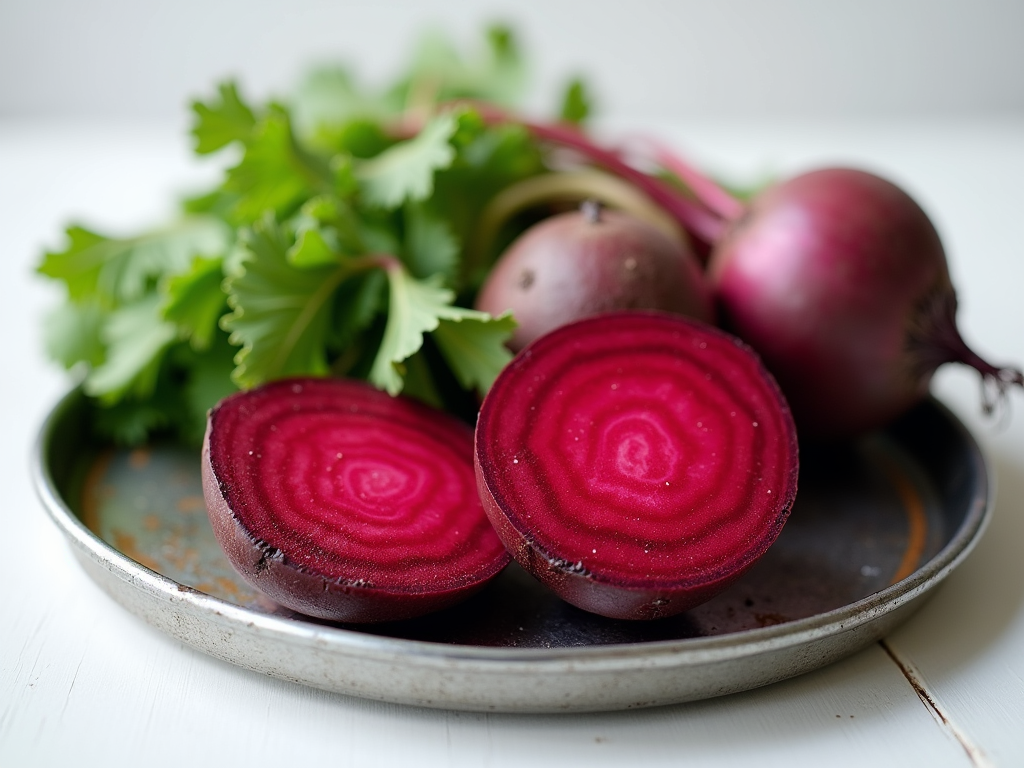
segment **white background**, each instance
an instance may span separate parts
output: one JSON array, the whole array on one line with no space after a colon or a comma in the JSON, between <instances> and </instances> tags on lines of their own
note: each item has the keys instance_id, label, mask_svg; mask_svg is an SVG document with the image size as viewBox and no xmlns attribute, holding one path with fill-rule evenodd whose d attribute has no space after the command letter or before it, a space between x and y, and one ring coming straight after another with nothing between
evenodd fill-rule
<instances>
[{"instance_id":1,"label":"white background","mask_svg":"<svg viewBox=\"0 0 1024 768\"><path fill-rule=\"evenodd\" d=\"M260 676L212 659L156 632L120 608L87 579L35 497L28 479L29 450L41 420L68 383L40 354L39 317L60 295L31 273L43 247L60 245L61 228L71 218L124 231L151 222L210 171L189 157L187 101L232 73L257 97L289 87L307 61L342 56L372 81L396 72L416 31L430 21L469 41L484 19L516 20L536 66L533 108L550 109L562 77L586 72L611 123L629 123L658 131L710 167L748 178L830 162L867 164L905 185L932 215L944 238L961 301L960 323L966 338L987 356L1024 363L1024 256L1019 223L1024 205L1024 2L745 0L611 3L555 0L514 5L459 2L320 2L64 0L0 1L0 532L0 766L238 766L272 762L348 766L682 766L1024 766L1024 395L1015 394L1011 422L1001 428L979 415L976 377L956 366L940 372L933 389L974 431L989 457L1000 492L991 527L972 557L888 643L910 662L942 716L932 714L879 645L816 673L750 693L655 710L586 716L528 717L421 710L336 696Z\"/></svg>"},{"instance_id":2,"label":"white background","mask_svg":"<svg viewBox=\"0 0 1024 768\"><path fill-rule=\"evenodd\" d=\"M470 2L466 0L178 0L167 2L126 0L4 0L0 5L0 115L181 119L188 97L208 91L214 78L237 74L254 94L284 90L310 60L345 58L371 82L395 72L418 31L430 25L450 31L457 39L470 40L487 20L508 19L520 30L535 66L535 106L550 104L554 86L569 74L587 72L599 92L604 115L675 119L783 116L943 116L1024 111L1024 3L1019 0L783 0L521 0L517 2Z\"/></svg>"}]
</instances>

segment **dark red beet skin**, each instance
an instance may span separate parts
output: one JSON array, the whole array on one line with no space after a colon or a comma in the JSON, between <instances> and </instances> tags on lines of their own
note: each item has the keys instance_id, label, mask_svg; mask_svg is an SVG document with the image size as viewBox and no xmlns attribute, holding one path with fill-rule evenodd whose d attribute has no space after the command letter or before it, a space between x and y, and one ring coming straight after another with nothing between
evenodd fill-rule
<instances>
[{"instance_id":1,"label":"dark red beet skin","mask_svg":"<svg viewBox=\"0 0 1024 768\"><path fill-rule=\"evenodd\" d=\"M829 169L801 175L771 188L755 199L750 210L717 246L708 268L728 324L760 353L789 397L802 434L807 436L844 437L887 422L926 395L934 366L920 366L911 353L907 335L916 328L915 316L930 294L953 292L940 239L924 212L902 190L877 176L849 169Z\"/></svg>"},{"instance_id":2,"label":"dark red beet skin","mask_svg":"<svg viewBox=\"0 0 1024 768\"><path fill-rule=\"evenodd\" d=\"M481 588L507 564L509 558L482 510L474 482L472 432L462 421L409 400L390 396L359 382L332 379L298 379L275 382L225 399L211 411L203 451L203 481L208 510L216 537L235 568L248 582L282 605L311 616L343 622L372 622L410 618L454 604Z\"/></svg>"},{"instance_id":3,"label":"dark red beet skin","mask_svg":"<svg viewBox=\"0 0 1024 768\"><path fill-rule=\"evenodd\" d=\"M887 180L856 169L835 168L813 171L777 184L758 195L713 250L707 270L726 326L755 348L778 380L791 405L802 437L833 440L852 437L885 424L925 397L934 371L944 363L958 362L974 367L995 397L1003 397L1009 387L1024 385L1020 369L991 365L972 351L961 338L955 320L957 302L940 238L927 215L908 194Z\"/></svg>"},{"instance_id":4,"label":"dark red beet skin","mask_svg":"<svg viewBox=\"0 0 1024 768\"><path fill-rule=\"evenodd\" d=\"M789 409L774 381L748 347L728 334L680 316L653 312L620 312L592 317L557 329L523 350L501 374L484 400L476 429L476 478L485 510L512 556L528 571L573 605L612 618L647 619L674 615L710 598L737 578L765 552L779 534L795 498L798 469L797 440Z\"/></svg>"},{"instance_id":5,"label":"dark red beet skin","mask_svg":"<svg viewBox=\"0 0 1024 768\"><path fill-rule=\"evenodd\" d=\"M649 309L673 312L711 323L714 316L712 294L687 241L674 239L649 223L626 213L595 206L551 217L527 229L499 258L476 298L476 308L496 316L511 310L518 324L507 346L516 352L540 336L560 326L588 316L616 310Z\"/></svg>"}]
</instances>

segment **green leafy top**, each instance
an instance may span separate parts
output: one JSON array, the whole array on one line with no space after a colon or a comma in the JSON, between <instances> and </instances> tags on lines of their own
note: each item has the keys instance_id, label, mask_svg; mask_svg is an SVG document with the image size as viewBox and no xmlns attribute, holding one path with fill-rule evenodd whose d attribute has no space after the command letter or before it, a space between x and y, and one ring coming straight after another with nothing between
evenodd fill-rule
<instances>
[{"instance_id":1,"label":"green leafy top","mask_svg":"<svg viewBox=\"0 0 1024 768\"><path fill-rule=\"evenodd\" d=\"M369 204L388 209L395 209L407 201L421 201L429 197L433 190L433 179L436 171L449 167L456 153L450 142L456 128L456 122L451 114L443 114L427 123L417 136L408 140L395 144L360 166L357 175L363 186L365 199Z\"/></svg>"},{"instance_id":2,"label":"green leafy top","mask_svg":"<svg viewBox=\"0 0 1024 768\"><path fill-rule=\"evenodd\" d=\"M489 124L469 104L477 101L512 106L521 95L526 69L512 33L503 26L488 30L482 50L467 57L439 34L425 37L402 78L378 91L361 87L346 68L325 66L313 72L288 98L254 106L232 81L219 85L211 98L192 103L195 153L206 156L232 146L238 157L215 187L183 201L180 219L129 237L113 237L78 225L67 228L67 245L43 255L37 271L63 284L68 298L46 319L46 341L49 354L68 369L82 369L85 390L99 405L96 427L117 441L134 443L168 428L193 441L201 436L206 409L231 391L288 375L342 375L360 377L393 394L405 392L465 414L511 357L504 345L515 324L510 316L495 318L468 308L494 253L481 253L475 238L477 221L487 202L509 185L549 170L545 150L520 126ZM568 88L558 119L580 121L590 110L581 83Z\"/></svg>"},{"instance_id":3,"label":"green leafy top","mask_svg":"<svg viewBox=\"0 0 1024 768\"><path fill-rule=\"evenodd\" d=\"M564 95L560 116L563 121L575 124L580 124L588 118L592 110L592 100L582 80L576 78L570 82Z\"/></svg>"},{"instance_id":4,"label":"green leafy top","mask_svg":"<svg viewBox=\"0 0 1024 768\"><path fill-rule=\"evenodd\" d=\"M253 112L240 98L236 86L233 82L222 83L218 88L219 101L214 101L208 104L198 101L193 102L193 109L197 118L193 131L196 141L195 150L197 154L203 155L219 150L235 141L245 141L251 133L256 121Z\"/></svg>"}]
</instances>

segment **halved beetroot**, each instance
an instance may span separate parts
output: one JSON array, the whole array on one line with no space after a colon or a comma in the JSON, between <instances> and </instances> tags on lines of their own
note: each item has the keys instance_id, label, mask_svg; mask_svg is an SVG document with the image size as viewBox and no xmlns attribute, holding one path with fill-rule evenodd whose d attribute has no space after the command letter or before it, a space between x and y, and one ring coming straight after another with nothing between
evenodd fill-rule
<instances>
[{"instance_id":1,"label":"halved beetroot","mask_svg":"<svg viewBox=\"0 0 1024 768\"><path fill-rule=\"evenodd\" d=\"M392 397L360 382L332 379L297 379L280 381L226 398L211 411L203 451L203 483L210 519L217 538L232 564L247 581L281 604L303 614L344 622L372 622L414 617L453 604L481 588L509 562L507 554L483 512L475 487L471 428L452 417L407 399Z\"/></svg>"},{"instance_id":2,"label":"halved beetroot","mask_svg":"<svg viewBox=\"0 0 1024 768\"><path fill-rule=\"evenodd\" d=\"M748 569L769 547L782 529L797 492L798 442L788 406L758 357L738 339L701 323L664 313L622 312L593 317L560 328L526 347L499 376L483 403L476 431L475 459L478 486L486 511L510 553L522 566L567 601L586 610L614 618L645 619L674 615L710 598Z\"/></svg>"}]
</instances>

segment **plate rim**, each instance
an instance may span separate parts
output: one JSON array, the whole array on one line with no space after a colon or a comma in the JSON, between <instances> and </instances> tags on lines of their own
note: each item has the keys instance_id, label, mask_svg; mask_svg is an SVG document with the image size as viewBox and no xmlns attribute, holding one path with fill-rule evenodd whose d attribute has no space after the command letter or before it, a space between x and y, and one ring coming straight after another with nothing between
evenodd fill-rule
<instances>
[{"instance_id":1,"label":"plate rim","mask_svg":"<svg viewBox=\"0 0 1024 768\"><path fill-rule=\"evenodd\" d=\"M31 469L33 485L47 513L77 551L132 586L166 602L185 606L213 623L267 635L295 645L329 646L330 651L402 660L427 665L439 663L488 668L512 665L517 669L571 665L574 669L605 668L625 669L655 665L682 666L722 662L804 644L862 626L915 600L939 584L971 553L989 523L995 502L993 469L981 447L962 421L946 406L932 396L927 399L956 431L970 451L979 480L961 525L934 556L907 577L868 596L829 611L775 625L710 636L649 641L545 648L471 645L376 635L356 629L322 624L259 612L195 590L152 570L124 554L89 530L62 497L50 469L49 452L54 434L72 407L81 407L86 395L76 386L60 398L44 419L33 446Z\"/></svg>"}]
</instances>

